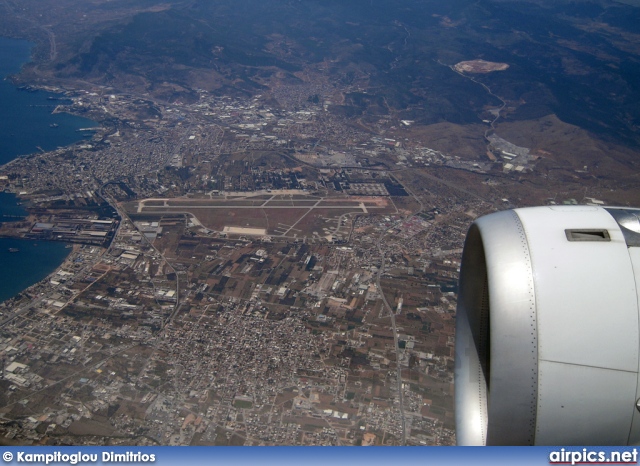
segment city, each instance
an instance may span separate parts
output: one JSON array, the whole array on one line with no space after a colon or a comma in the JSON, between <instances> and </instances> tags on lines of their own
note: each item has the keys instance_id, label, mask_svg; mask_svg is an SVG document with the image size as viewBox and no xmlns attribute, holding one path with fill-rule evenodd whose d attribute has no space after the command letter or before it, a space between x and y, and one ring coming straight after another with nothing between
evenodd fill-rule
<instances>
[{"instance_id":1,"label":"city","mask_svg":"<svg viewBox=\"0 0 640 466\"><path fill-rule=\"evenodd\" d=\"M28 419L2 428L15 440L51 438L61 442L98 443L260 445L450 444L454 442L452 388L454 313L460 243L471 215L451 199L446 184L419 198L403 185L403 169L412 165L456 163L454 158L432 150L370 136L335 123L318 104L293 114L264 107L257 98L245 103L213 98L211 102L163 108L162 118L95 130L93 137L65 149L19 158L2 168L4 187L31 201L33 218L5 224L3 232L77 243L61 268L46 280L2 305L4 378L12 383L3 400L3 417ZM74 97L70 112L80 106L93 114L102 110L124 122L131 109L139 110L139 100L86 94ZM326 139L324 145L304 141L317 122ZM115 234L114 240L96 244L88 225L104 225L94 235ZM490 211L492 204L471 198L477 213ZM132 159L123 157L126 151L149 155ZM69 223L81 225L70 232L59 229Z\"/></svg>"},{"instance_id":2,"label":"city","mask_svg":"<svg viewBox=\"0 0 640 466\"><path fill-rule=\"evenodd\" d=\"M329 65L321 61L297 73L298 83L276 74L256 93L223 93L194 88L190 99L166 98L83 81L73 86L34 86L63 94L70 102L54 109L94 120L97 126L82 129L83 140L72 145L19 157L0 167L0 188L28 205L29 216L0 224L0 236L67 243L71 253L52 275L0 305L0 356L2 363L0 402L0 435L9 443L59 445L455 445L453 402L454 337L458 275L464 237L471 222L480 215L520 205L631 203L638 196L637 184L623 163L593 163L599 152L572 159L557 142L568 133L575 148L591 136L549 114L534 121L541 129L525 141L522 122L506 119L527 102L499 97L485 85L464 75L473 68L435 65L500 100L484 106L472 125L421 124L389 106L378 113L353 115L347 99L375 100L361 75L337 82L322 71ZM284 55L287 43L275 40L269 45ZM499 62L491 71L502 72L508 68Z\"/></svg>"}]
</instances>

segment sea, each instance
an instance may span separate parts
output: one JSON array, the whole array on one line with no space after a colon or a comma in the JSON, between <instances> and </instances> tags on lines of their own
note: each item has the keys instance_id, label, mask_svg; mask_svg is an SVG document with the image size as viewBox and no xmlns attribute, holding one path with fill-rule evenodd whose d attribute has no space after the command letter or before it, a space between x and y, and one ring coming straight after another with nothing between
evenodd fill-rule
<instances>
[{"instance_id":1,"label":"sea","mask_svg":"<svg viewBox=\"0 0 640 466\"><path fill-rule=\"evenodd\" d=\"M25 289L43 279L61 265L72 249L67 249L65 243L6 238L0 238L0 302L13 297ZM27 212L22 205L17 205L19 201L14 194L0 193L0 222L18 220L14 217L26 216ZM10 250L17 250L17 252L10 252Z\"/></svg>"},{"instance_id":2,"label":"sea","mask_svg":"<svg viewBox=\"0 0 640 466\"><path fill-rule=\"evenodd\" d=\"M26 41L0 37L0 166L20 156L40 151L47 151L71 144L82 139L83 133L75 131L81 128L89 128L99 126L96 122L64 113L51 114L57 105L69 103L65 96L47 92L20 89L10 82L7 77L20 71L22 65L29 61L33 44ZM0 238L0 302L7 300L44 278L62 264L71 250L63 243ZM15 221L26 215L26 211L14 194L0 192L0 222ZM17 252L10 251L17 248Z\"/></svg>"}]
</instances>

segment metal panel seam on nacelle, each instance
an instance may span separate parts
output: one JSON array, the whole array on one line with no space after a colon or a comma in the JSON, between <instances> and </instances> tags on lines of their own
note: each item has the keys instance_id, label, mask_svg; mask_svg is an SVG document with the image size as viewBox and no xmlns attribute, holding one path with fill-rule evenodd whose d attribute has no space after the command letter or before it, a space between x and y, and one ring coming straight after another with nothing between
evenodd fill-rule
<instances>
[{"instance_id":1,"label":"metal panel seam on nacelle","mask_svg":"<svg viewBox=\"0 0 640 466\"><path fill-rule=\"evenodd\" d=\"M493 214L477 220L486 257L490 307L491 359L490 384L488 407L489 415L488 444L533 444L535 435L535 410L537 402L537 343L536 312L533 276L526 234L518 217L512 210ZM521 429L513 430L513 424L519 425Z\"/></svg>"},{"instance_id":2,"label":"metal panel seam on nacelle","mask_svg":"<svg viewBox=\"0 0 640 466\"><path fill-rule=\"evenodd\" d=\"M636 247L628 248L628 251L634 273L634 278L636 283L637 297L637 302L640 302L640 248ZM635 445L640 444L640 413L637 409L633 409L633 419L629 433L628 444L631 445ZM640 399L640 380L637 379L636 386L636 392L634 401ZM639 360L638 373L638 377L640 377L640 362ZM640 336L640 321L637 330Z\"/></svg>"},{"instance_id":3,"label":"metal panel seam on nacelle","mask_svg":"<svg viewBox=\"0 0 640 466\"><path fill-rule=\"evenodd\" d=\"M544 361L539 361L539 374L536 445L626 445L633 414L633 398L635 394L637 373Z\"/></svg>"},{"instance_id":4,"label":"metal panel seam on nacelle","mask_svg":"<svg viewBox=\"0 0 640 466\"><path fill-rule=\"evenodd\" d=\"M603 209L595 208L586 211L554 210L547 207L515 209L526 232L531 256L536 294L539 359L586 366L590 366L637 372L639 345L637 292L631 262L623 236L613 217ZM611 241L593 242L568 242L565 229L606 229L611 237Z\"/></svg>"}]
</instances>

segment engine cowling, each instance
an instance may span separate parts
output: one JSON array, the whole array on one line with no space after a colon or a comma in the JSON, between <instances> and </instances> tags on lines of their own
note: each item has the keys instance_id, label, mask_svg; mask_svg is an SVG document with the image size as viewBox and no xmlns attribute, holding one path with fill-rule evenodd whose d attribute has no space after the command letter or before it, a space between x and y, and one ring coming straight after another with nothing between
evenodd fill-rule
<instances>
[{"instance_id":1,"label":"engine cowling","mask_svg":"<svg viewBox=\"0 0 640 466\"><path fill-rule=\"evenodd\" d=\"M640 210L581 206L552 206L511 210L480 217L470 228L465 243L460 274L456 329L455 403L458 445L620 445L640 443L640 413L636 405L640 395L639 369L640 325L638 310L640 283Z\"/></svg>"}]
</instances>

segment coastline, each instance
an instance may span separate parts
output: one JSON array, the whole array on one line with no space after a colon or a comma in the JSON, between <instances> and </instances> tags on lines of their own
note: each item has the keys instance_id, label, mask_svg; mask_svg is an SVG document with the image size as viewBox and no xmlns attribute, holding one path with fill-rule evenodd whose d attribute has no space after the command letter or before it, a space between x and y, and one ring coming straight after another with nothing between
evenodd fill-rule
<instances>
[{"instance_id":1,"label":"coastline","mask_svg":"<svg viewBox=\"0 0 640 466\"><path fill-rule=\"evenodd\" d=\"M72 112L75 103L74 96L76 92L56 86L36 83L17 82L17 78L32 61L32 53L35 45L29 41L0 37L0 93L3 104L0 108L0 127L1 131L0 164L3 168L10 167L17 160L36 154L54 151L61 147L67 147L84 140L77 132L81 128L100 126L98 122Z\"/></svg>"},{"instance_id":2,"label":"coastline","mask_svg":"<svg viewBox=\"0 0 640 466\"><path fill-rule=\"evenodd\" d=\"M9 238L0 238L0 260L4 263L0 273L0 279L3 284L0 294L0 302L8 302L13 298L23 295L32 287L48 280L50 276L56 274L68 259L72 250L63 243L47 242L39 242L21 239ZM39 261L36 269L30 264L24 266L24 262Z\"/></svg>"},{"instance_id":3,"label":"coastline","mask_svg":"<svg viewBox=\"0 0 640 466\"><path fill-rule=\"evenodd\" d=\"M0 168L5 171L25 158L32 157L77 144L85 140L78 132L78 128L101 126L97 122L68 111L74 102L70 95L73 91L38 83L26 83L16 78L23 68L31 62L34 43L24 40L0 36L0 93L7 104L0 113L0 129L3 136L0 155ZM62 242L28 239L23 237L27 222L39 221L30 212L29 193L4 185L0 179L0 259L4 265L0 273L0 302L4 309L18 304L15 298L33 294L39 286L44 285L65 266L81 245L74 245L70 249Z\"/></svg>"},{"instance_id":4,"label":"coastline","mask_svg":"<svg viewBox=\"0 0 640 466\"><path fill-rule=\"evenodd\" d=\"M24 293L33 286L46 280L60 269L68 259L71 249L67 248L66 243L31 240L23 238L14 228L30 220L29 214L25 206L18 202L18 197L12 193L2 192L0 196L0 260L4 266L0 270L0 282L2 286L0 290L0 303L9 301L14 297Z\"/></svg>"}]
</instances>

